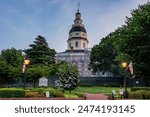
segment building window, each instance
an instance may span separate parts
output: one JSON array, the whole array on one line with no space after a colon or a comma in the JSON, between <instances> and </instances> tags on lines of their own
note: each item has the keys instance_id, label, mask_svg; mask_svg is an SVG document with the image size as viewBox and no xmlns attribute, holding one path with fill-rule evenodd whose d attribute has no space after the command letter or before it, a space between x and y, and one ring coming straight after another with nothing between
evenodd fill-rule
<instances>
[{"instance_id":1,"label":"building window","mask_svg":"<svg viewBox=\"0 0 150 117\"><path fill-rule=\"evenodd\" d=\"M69 47L71 48L71 43L69 43Z\"/></svg>"},{"instance_id":2,"label":"building window","mask_svg":"<svg viewBox=\"0 0 150 117\"><path fill-rule=\"evenodd\" d=\"M78 47L78 42L76 40L75 47Z\"/></svg>"},{"instance_id":3,"label":"building window","mask_svg":"<svg viewBox=\"0 0 150 117\"><path fill-rule=\"evenodd\" d=\"M79 35L79 33L76 33L76 35Z\"/></svg>"},{"instance_id":4,"label":"building window","mask_svg":"<svg viewBox=\"0 0 150 117\"><path fill-rule=\"evenodd\" d=\"M83 48L85 48L85 41L83 44Z\"/></svg>"},{"instance_id":5,"label":"building window","mask_svg":"<svg viewBox=\"0 0 150 117\"><path fill-rule=\"evenodd\" d=\"M85 34L82 35L85 36Z\"/></svg>"}]
</instances>

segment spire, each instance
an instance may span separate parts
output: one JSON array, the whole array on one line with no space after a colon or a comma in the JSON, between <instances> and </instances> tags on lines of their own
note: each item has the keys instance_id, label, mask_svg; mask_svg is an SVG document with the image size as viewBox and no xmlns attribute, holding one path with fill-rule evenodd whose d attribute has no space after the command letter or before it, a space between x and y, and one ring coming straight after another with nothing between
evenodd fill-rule
<instances>
[{"instance_id":1,"label":"spire","mask_svg":"<svg viewBox=\"0 0 150 117\"><path fill-rule=\"evenodd\" d=\"M77 6L78 5L77 9L77 13L75 15L75 21L74 19L75 24L77 24L81 25L82 24L81 13L79 11L80 7L80 3L78 2Z\"/></svg>"},{"instance_id":2,"label":"spire","mask_svg":"<svg viewBox=\"0 0 150 117\"><path fill-rule=\"evenodd\" d=\"M78 3L77 12L79 12L80 6L79 0Z\"/></svg>"}]
</instances>

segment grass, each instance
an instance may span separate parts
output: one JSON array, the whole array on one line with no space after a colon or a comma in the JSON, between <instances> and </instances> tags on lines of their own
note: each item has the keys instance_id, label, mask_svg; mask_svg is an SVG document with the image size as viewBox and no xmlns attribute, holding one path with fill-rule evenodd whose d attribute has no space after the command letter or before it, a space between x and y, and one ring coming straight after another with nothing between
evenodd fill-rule
<instances>
[{"instance_id":1,"label":"grass","mask_svg":"<svg viewBox=\"0 0 150 117\"><path fill-rule=\"evenodd\" d=\"M111 96L112 94L112 90L115 90L116 92L116 96L119 97L119 87L105 87L95 86L93 87L79 87L74 90L75 92L79 92L83 94L88 93L95 93L95 94L100 93L107 94L105 95ZM130 88L128 88L128 91L130 91Z\"/></svg>"},{"instance_id":2,"label":"grass","mask_svg":"<svg viewBox=\"0 0 150 117\"><path fill-rule=\"evenodd\" d=\"M113 89L114 90L118 91L120 89L117 87L99 87L93 86L95 87L79 87L76 89L74 90L78 92L82 92L85 93L83 92L88 93L111 93Z\"/></svg>"}]
</instances>

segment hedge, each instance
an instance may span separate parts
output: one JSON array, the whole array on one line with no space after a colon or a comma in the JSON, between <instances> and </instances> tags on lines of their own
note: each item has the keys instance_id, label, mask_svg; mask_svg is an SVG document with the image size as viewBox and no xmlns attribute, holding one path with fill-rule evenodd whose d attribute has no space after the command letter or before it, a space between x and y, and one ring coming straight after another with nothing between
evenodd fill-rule
<instances>
[{"instance_id":1,"label":"hedge","mask_svg":"<svg viewBox=\"0 0 150 117\"><path fill-rule=\"evenodd\" d=\"M27 91L25 96L28 98L30 97L34 98L32 97L46 97L44 95L40 94L38 93L40 92Z\"/></svg>"},{"instance_id":2,"label":"hedge","mask_svg":"<svg viewBox=\"0 0 150 117\"><path fill-rule=\"evenodd\" d=\"M145 90L137 90L136 93L138 93L142 95L143 99L145 99L145 95L147 91Z\"/></svg>"},{"instance_id":3,"label":"hedge","mask_svg":"<svg viewBox=\"0 0 150 117\"><path fill-rule=\"evenodd\" d=\"M10 88L4 88L0 89L0 98L16 98L25 97L25 90L24 89Z\"/></svg>"},{"instance_id":4,"label":"hedge","mask_svg":"<svg viewBox=\"0 0 150 117\"><path fill-rule=\"evenodd\" d=\"M150 87L135 87L130 89L132 90L130 91L134 91L143 90L150 91Z\"/></svg>"},{"instance_id":5,"label":"hedge","mask_svg":"<svg viewBox=\"0 0 150 117\"><path fill-rule=\"evenodd\" d=\"M64 93L62 91L52 88L48 88L44 90L43 93L45 95L47 90L48 92L49 90L50 96L51 97L64 97Z\"/></svg>"},{"instance_id":6,"label":"hedge","mask_svg":"<svg viewBox=\"0 0 150 117\"><path fill-rule=\"evenodd\" d=\"M141 93L135 92L130 92L129 95L129 99L143 99L143 95Z\"/></svg>"},{"instance_id":7,"label":"hedge","mask_svg":"<svg viewBox=\"0 0 150 117\"><path fill-rule=\"evenodd\" d=\"M150 99L150 91L147 91L145 94L145 99Z\"/></svg>"},{"instance_id":8,"label":"hedge","mask_svg":"<svg viewBox=\"0 0 150 117\"><path fill-rule=\"evenodd\" d=\"M139 90L135 92L130 92L129 95L129 99L150 99L150 91L143 90Z\"/></svg>"}]
</instances>

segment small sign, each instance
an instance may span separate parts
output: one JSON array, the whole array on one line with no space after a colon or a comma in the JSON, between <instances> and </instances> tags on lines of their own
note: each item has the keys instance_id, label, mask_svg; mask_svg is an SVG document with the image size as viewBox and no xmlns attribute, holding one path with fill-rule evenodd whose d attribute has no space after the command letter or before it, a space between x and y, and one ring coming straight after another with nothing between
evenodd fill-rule
<instances>
[{"instance_id":1,"label":"small sign","mask_svg":"<svg viewBox=\"0 0 150 117\"><path fill-rule=\"evenodd\" d=\"M48 79L44 77L43 77L39 79L39 86L48 86Z\"/></svg>"},{"instance_id":2,"label":"small sign","mask_svg":"<svg viewBox=\"0 0 150 117\"><path fill-rule=\"evenodd\" d=\"M46 91L46 97L50 97L50 95L49 91Z\"/></svg>"},{"instance_id":3,"label":"small sign","mask_svg":"<svg viewBox=\"0 0 150 117\"><path fill-rule=\"evenodd\" d=\"M115 96L116 92L115 89L114 91L113 89L112 92Z\"/></svg>"},{"instance_id":4,"label":"small sign","mask_svg":"<svg viewBox=\"0 0 150 117\"><path fill-rule=\"evenodd\" d=\"M123 95L124 91L121 87L119 90L119 94L122 95Z\"/></svg>"}]
</instances>

